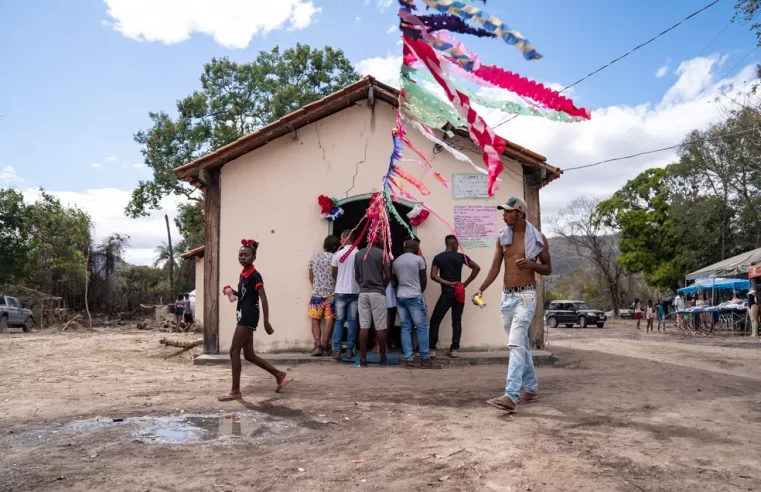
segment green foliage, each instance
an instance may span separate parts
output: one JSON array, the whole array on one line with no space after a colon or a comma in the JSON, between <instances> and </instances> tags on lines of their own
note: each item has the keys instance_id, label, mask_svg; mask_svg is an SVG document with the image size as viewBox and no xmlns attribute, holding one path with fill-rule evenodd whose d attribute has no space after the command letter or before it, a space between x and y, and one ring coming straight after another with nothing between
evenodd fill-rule
<instances>
[{"instance_id":1,"label":"green foliage","mask_svg":"<svg viewBox=\"0 0 761 492\"><path fill-rule=\"evenodd\" d=\"M200 79L202 88L177 103L177 116L173 117L164 112L149 113L153 125L147 130L136 132L134 139L141 145L145 163L154 172L152 181L141 181L135 190L125 212L130 217L146 216L152 209L160 208L160 200L167 195L177 195L200 201L195 189L176 179L173 170L264 126L305 105L320 99L360 78L342 51L329 47L314 49L298 43L295 47L281 51L277 46L268 52L262 50L251 63L235 63L226 58L213 59L206 65ZM197 242L198 224L194 222L186 227L183 220L198 218L196 210L178 216L188 234L183 237Z\"/></svg>"},{"instance_id":2,"label":"green foliage","mask_svg":"<svg viewBox=\"0 0 761 492\"><path fill-rule=\"evenodd\" d=\"M28 252L29 228L26 218L26 211L23 196L20 192L12 189L0 189L0 266L0 284L17 283L24 279L27 271L29 250Z\"/></svg>"},{"instance_id":3,"label":"green foliage","mask_svg":"<svg viewBox=\"0 0 761 492\"><path fill-rule=\"evenodd\" d=\"M761 9L761 0L737 0L737 1L734 7L736 12L732 20L734 22L739 18L743 20L745 24L752 22L750 29L756 32L756 36L761 46L761 23L755 22L760 9Z\"/></svg>"},{"instance_id":4,"label":"green foliage","mask_svg":"<svg viewBox=\"0 0 761 492\"><path fill-rule=\"evenodd\" d=\"M9 271L14 272L14 282L32 286L39 290L69 296L80 294L84 291L85 275L85 253L91 240L90 230L91 226L90 217L83 211L75 207L64 207L58 199L44 190L40 190L40 197L36 202L27 204L19 200L19 193L3 189L2 201L9 204L6 208L11 211L9 216L13 219L2 223L0 236L10 236L13 252L21 245L27 253L13 256L8 265Z\"/></svg>"},{"instance_id":5,"label":"green foliage","mask_svg":"<svg viewBox=\"0 0 761 492\"><path fill-rule=\"evenodd\" d=\"M183 204L178 207L178 215L175 219L175 223L178 228L183 241L177 249L183 252L204 245L204 222L203 203L193 202L187 204Z\"/></svg>"},{"instance_id":6,"label":"green foliage","mask_svg":"<svg viewBox=\"0 0 761 492\"><path fill-rule=\"evenodd\" d=\"M609 199L600 203L597 209L597 220L619 231L621 255L618 262L631 272L642 272L650 286L672 290L681 285L686 273L761 246L761 167L757 164L761 151L761 139L754 133L737 133L757 126L761 120L761 111L745 105L741 110L729 111L727 120L703 132L695 131L686 138L681 147L679 161L661 169L649 169L630 181ZM706 139L724 135L731 135L722 139Z\"/></svg>"}]
</instances>

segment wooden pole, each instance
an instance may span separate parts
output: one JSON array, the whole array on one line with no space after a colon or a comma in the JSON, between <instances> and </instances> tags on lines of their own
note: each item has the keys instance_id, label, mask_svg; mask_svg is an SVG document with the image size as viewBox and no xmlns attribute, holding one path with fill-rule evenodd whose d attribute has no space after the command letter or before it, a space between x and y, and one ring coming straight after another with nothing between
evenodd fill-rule
<instances>
[{"instance_id":1,"label":"wooden pole","mask_svg":"<svg viewBox=\"0 0 761 492\"><path fill-rule=\"evenodd\" d=\"M529 337L532 348L539 349L544 348L544 310L543 279L541 275L536 274L537 300L535 314L530 326L529 333ZM533 182L532 176L524 175L524 197L528 207L528 221L541 231L541 215L539 197L539 186Z\"/></svg>"},{"instance_id":2,"label":"wooden pole","mask_svg":"<svg viewBox=\"0 0 761 492\"><path fill-rule=\"evenodd\" d=\"M92 330L92 320L91 315L89 309L88 295L89 277L89 257L90 259L91 246L88 244L85 263L85 291L84 295L85 299L85 304L86 312L88 317L89 325L89 329ZM65 325L68 326L68 323Z\"/></svg>"},{"instance_id":3,"label":"wooden pole","mask_svg":"<svg viewBox=\"0 0 761 492\"><path fill-rule=\"evenodd\" d=\"M168 258L169 266L169 273L170 293L173 297L175 294L173 286L174 284L174 258L172 242L169 221L168 216L169 215L165 214L165 219L168 238L168 250L169 260ZM171 298L174 299L174 297Z\"/></svg>"},{"instance_id":4,"label":"wooden pole","mask_svg":"<svg viewBox=\"0 0 761 492\"><path fill-rule=\"evenodd\" d=\"M219 354L219 295L220 291L219 272L219 250L221 199L220 171L216 170L209 173L207 177L208 183L206 187L204 203L205 227L204 274L204 302L203 325L204 334L203 353L208 354Z\"/></svg>"}]
</instances>

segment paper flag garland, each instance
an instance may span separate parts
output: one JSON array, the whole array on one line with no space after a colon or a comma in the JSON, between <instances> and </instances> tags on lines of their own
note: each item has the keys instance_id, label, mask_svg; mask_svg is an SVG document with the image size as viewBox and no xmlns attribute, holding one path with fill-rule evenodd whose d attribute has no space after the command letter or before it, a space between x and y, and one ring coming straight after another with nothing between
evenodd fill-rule
<instances>
[{"instance_id":1,"label":"paper flag garland","mask_svg":"<svg viewBox=\"0 0 761 492\"><path fill-rule=\"evenodd\" d=\"M454 233L453 227L409 191L416 190L425 197L431 193L423 182L398 166L403 162L415 162L444 186L450 186L433 167L425 154L412 143L406 134L406 124L411 124L424 137L459 159L488 174L488 195L493 196L497 188L496 182L503 168L500 154L505 150L506 141L495 134L473 107L474 104L513 114L536 116L555 121L572 122L590 118L589 111L575 106L571 100L540 84L498 67L481 63L480 58L450 34L457 33L486 38L500 38L520 51L526 60L536 60L542 57L522 34L474 4L480 0L421 0L439 14L417 16L416 0L398 0L403 46L402 87L400 93L396 124L392 131L392 150L387 171L382 180L382 190L373 194L367 212L353 231L362 230L357 240L342 258L342 263L366 234L369 243L382 245L385 259L391 260L391 219L400 222L411 236L413 232L396 209L394 202L404 197L416 204L407 216L411 225L420 225L431 215L442 221ZM466 129L472 141L481 148L486 171L475 165L468 156L437 137L432 128L440 129L452 137L451 127ZM450 68L469 81L481 86L503 88L531 101L512 100L494 101L482 96L450 79ZM324 214L331 214L338 202L322 195L319 200ZM435 85L443 91L450 104L446 104L436 93L423 86L422 82ZM403 159L404 147L416 154L417 159ZM413 67L418 62L425 66L425 70Z\"/></svg>"}]
</instances>

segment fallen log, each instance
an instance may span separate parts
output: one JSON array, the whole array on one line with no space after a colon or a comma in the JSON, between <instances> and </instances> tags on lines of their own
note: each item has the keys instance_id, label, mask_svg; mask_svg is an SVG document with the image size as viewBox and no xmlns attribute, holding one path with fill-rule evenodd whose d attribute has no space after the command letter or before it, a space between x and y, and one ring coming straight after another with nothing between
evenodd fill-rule
<instances>
[{"instance_id":1,"label":"fallen log","mask_svg":"<svg viewBox=\"0 0 761 492\"><path fill-rule=\"evenodd\" d=\"M78 314L65 323L61 331L64 332L66 331L70 324L80 317L82 315Z\"/></svg>"},{"instance_id":2,"label":"fallen log","mask_svg":"<svg viewBox=\"0 0 761 492\"><path fill-rule=\"evenodd\" d=\"M158 342L164 345L174 347L185 349L189 349L203 344L203 340L202 338L190 341L180 341L172 340L165 338L161 338Z\"/></svg>"}]
</instances>

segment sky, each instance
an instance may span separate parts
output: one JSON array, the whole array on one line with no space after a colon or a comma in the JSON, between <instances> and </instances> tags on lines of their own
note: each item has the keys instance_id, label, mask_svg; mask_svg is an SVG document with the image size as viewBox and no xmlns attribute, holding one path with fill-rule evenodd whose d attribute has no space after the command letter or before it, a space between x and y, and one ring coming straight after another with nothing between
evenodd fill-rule
<instances>
[{"instance_id":1,"label":"sky","mask_svg":"<svg viewBox=\"0 0 761 492\"><path fill-rule=\"evenodd\" d=\"M0 67L0 186L21 189L29 201L35 199L39 186L55 194L66 204L79 206L92 215L98 239L119 231L131 237L127 258L133 264L151 264L156 246L166 239L164 213L173 218L179 200L168 197L150 217L134 220L122 213L137 182L152 178L132 135L150 125L149 112L174 112L176 101L198 89L203 65L213 57L226 57L239 62L251 61L259 51L305 43L313 47L340 47L360 72L394 84L400 66L396 6L393 0L84 0L75 1L39 0L32 2L0 2ZM704 129L721 120L722 109L735 104L730 100L754 79L761 52L748 25L731 22L734 0L720 0L716 5L568 91L576 104L593 110L590 122L563 124L523 116L499 127L498 134L545 156L555 167L568 168L679 143L692 129ZM515 49L498 40L461 37L485 61L559 89L583 77L709 3L705 0L618 2L587 0L576 2L545 0L539 10L533 2L488 1L484 9L525 35L545 58L526 62ZM540 192L544 216L552 215L575 197L584 194L607 196L648 167L663 166L677 158L672 151L566 173ZM491 124L503 121L505 116L489 109L483 114ZM490 96L509 97L494 90L483 90Z\"/></svg>"}]
</instances>

